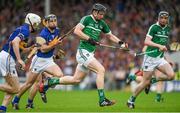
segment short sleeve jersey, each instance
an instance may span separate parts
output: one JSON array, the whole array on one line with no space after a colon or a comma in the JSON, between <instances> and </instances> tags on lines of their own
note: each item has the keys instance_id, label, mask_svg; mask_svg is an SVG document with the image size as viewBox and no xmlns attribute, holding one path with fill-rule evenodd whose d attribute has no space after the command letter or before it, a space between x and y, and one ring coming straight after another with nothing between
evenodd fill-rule
<instances>
[{"instance_id":1,"label":"short sleeve jersey","mask_svg":"<svg viewBox=\"0 0 180 113\"><path fill-rule=\"evenodd\" d=\"M46 41L47 46L49 43L50 42L56 37L59 36L60 32L59 28L57 28L53 31L55 32L50 32L48 28L46 27L44 27L41 31L39 35L40 35L40 37L44 38ZM49 51L44 53L39 50L38 49L37 56L40 57L45 58L49 58L53 56L54 50L55 49L53 49Z\"/></svg>"},{"instance_id":2,"label":"short sleeve jersey","mask_svg":"<svg viewBox=\"0 0 180 113\"><path fill-rule=\"evenodd\" d=\"M108 25L106 24L104 20L102 20L96 21L92 15L88 15L86 16L85 16L81 19L79 25L80 23L82 27L83 25L83 29L82 31L91 38L92 38L96 41L99 41L100 39L100 34L101 32L106 33L111 33L111 32ZM96 46L93 45L89 43L85 40L80 40L80 43L79 48L81 49L85 49L90 52L94 52L96 50Z\"/></svg>"},{"instance_id":3,"label":"short sleeve jersey","mask_svg":"<svg viewBox=\"0 0 180 113\"><path fill-rule=\"evenodd\" d=\"M149 29L147 34L145 35L151 38L152 38L151 42L152 41L155 43L162 45L167 45L169 43L169 39L170 27L168 25L164 27L162 27L157 23L155 24L153 24ZM152 51L156 51L152 53L147 53L148 56L155 57L162 57L164 56L164 52L163 51L159 51L159 48L150 46L148 46L146 50L146 52Z\"/></svg>"},{"instance_id":4,"label":"short sleeve jersey","mask_svg":"<svg viewBox=\"0 0 180 113\"><path fill-rule=\"evenodd\" d=\"M4 45L2 50L6 51L6 52L10 53L10 54L13 58L14 60L18 59L16 57L11 43L15 38L19 37L21 40L22 41L27 41L30 34L29 25L30 24L23 24L23 25L15 29L11 35L10 35L8 40L5 45Z\"/></svg>"}]
</instances>

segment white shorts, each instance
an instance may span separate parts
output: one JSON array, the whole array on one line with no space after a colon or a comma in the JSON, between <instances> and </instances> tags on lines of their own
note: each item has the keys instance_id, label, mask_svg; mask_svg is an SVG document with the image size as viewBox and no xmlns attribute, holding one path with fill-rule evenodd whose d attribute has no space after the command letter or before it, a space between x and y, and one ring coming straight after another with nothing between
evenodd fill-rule
<instances>
[{"instance_id":1,"label":"white shorts","mask_svg":"<svg viewBox=\"0 0 180 113\"><path fill-rule=\"evenodd\" d=\"M5 76L7 76L8 72L9 73L13 76L18 76L17 73L15 66L16 65L15 61L11 55L8 55L10 54L4 51L1 51L0 54L0 75Z\"/></svg>"},{"instance_id":2,"label":"white shorts","mask_svg":"<svg viewBox=\"0 0 180 113\"><path fill-rule=\"evenodd\" d=\"M157 57L156 58L145 55L144 58L142 66L143 71L154 71L155 69L156 68L161 66L167 63L168 63L164 58L163 56L163 58Z\"/></svg>"},{"instance_id":3,"label":"white shorts","mask_svg":"<svg viewBox=\"0 0 180 113\"><path fill-rule=\"evenodd\" d=\"M57 64L53 61L53 57L47 58L38 57L36 54L33 58L30 66L30 70L35 73L40 73L44 71L49 67Z\"/></svg>"},{"instance_id":4,"label":"white shorts","mask_svg":"<svg viewBox=\"0 0 180 113\"><path fill-rule=\"evenodd\" d=\"M89 69L87 67L91 61L95 59L94 57L94 53L92 52L90 52L84 49L79 49L77 50L76 59L78 63L77 68L82 71L87 73Z\"/></svg>"}]
</instances>

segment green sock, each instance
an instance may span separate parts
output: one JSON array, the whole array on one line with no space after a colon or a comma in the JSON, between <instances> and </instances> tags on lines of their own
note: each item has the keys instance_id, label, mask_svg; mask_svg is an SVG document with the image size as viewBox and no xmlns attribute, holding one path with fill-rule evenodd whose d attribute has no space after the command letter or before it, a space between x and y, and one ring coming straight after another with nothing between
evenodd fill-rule
<instances>
[{"instance_id":1,"label":"green sock","mask_svg":"<svg viewBox=\"0 0 180 113\"><path fill-rule=\"evenodd\" d=\"M99 101L100 102L102 102L105 98L104 89L98 89Z\"/></svg>"},{"instance_id":2,"label":"green sock","mask_svg":"<svg viewBox=\"0 0 180 113\"><path fill-rule=\"evenodd\" d=\"M159 81L155 78L151 78L151 84L153 84Z\"/></svg>"},{"instance_id":3,"label":"green sock","mask_svg":"<svg viewBox=\"0 0 180 113\"><path fill-rule=\"evenodd\" d=\"M134 102L135 102L136 98L137 97L131 96L129 100L129 101Z\"/></svg>"},{"instance_id":4,"label":"green sock","mask_svg":"<svg viewBox=\"0 0 180 113\"><path fill-rule=\"evenodd\" d=\"M48 82L49 87L59 84L60 84L59 80L61 79L59 78L51 78Z\"/></svg>"},{"instance_id":5,"label":"green sock","mask_svg":"<svg viewBox=\"0 0 180 113\"><path fill-rule=\"evenodd\" d=\"M131 75L130 73L129 78L134 81L136 80L136 75L132 74Z\"/></svg>"},{"instance_id":6,"label":"green sock","mask_svg":"<svg viewBox=\"0 0 180 113\"><path fill-rule=\"evenodd\" d=\"M161 93L157 93L156 98L157 101L159 102L161 99Z\"/></svg>"}]
</instances>

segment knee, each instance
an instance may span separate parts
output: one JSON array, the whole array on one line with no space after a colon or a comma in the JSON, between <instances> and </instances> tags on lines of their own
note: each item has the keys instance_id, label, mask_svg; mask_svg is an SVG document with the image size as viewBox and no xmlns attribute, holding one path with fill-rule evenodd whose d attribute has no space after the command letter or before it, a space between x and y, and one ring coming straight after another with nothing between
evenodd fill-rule
<instances>
[{"instance_id":1,"label":"knee","mask_svg":"<svg viewBox=\"0 0 180 113\"><path fill-rule=\"evenodd\" d=\"M74 80L75 85L76 84L78 84L82 81L80 80Z\"/></svg>"},{"instance_id":2,"label":"knee","mask_svg":"<svg viewBox=\"0 0 180 113\"><path fill-rule=\"evenodd\" d=\"M12 93L15 94L19 93L20 90L20 86L14 86L12 89Z\"/></svg>"},{"instance_id":3,"label":"knee","mask_svg":"<svg viewBox=\"0 0 180 113\"><path fill-rule=\"evenodd\" d=\"M58 74L57 77L60 78L64 76L63 74Z\"/></svg>"},{"instance_id":4,"label":"knee","mask_svg":"<svg viewBox=\"0 0 180 113\"><path fill-rule=\"evenodd\" d=\"M78 84L82 81L79 79L73 78L73 82L74 84Z\"/></svg>"},{"instance_id":5,"label":"knee","mask_svg":"<svg viewBox=\"0 0 180 113\"><path fill-rule=\"evenodd\" d=\"M170 80L174 80L175 76L175 73L173 72L169 74L168 75L168 79Z\"/></svg>"},{"instance_id":6,"label":"knee","mask_svg":"<svg viewBox=\"0 0 180 113\"><path fill-rule=\"evenodd\" d=\"M150 84L150 80L144 80L143 82L144 86L148 86Z\"/></svg>"},{"instance_id":7,"label":"knee","mask_svg":"<svg viewBox=\"0 0 180 113\"><path fill-rule=\"evenodd\" d=\"M97 72L99 74L104 75L105 71L105 69L106 68L102 67L98 69Z\"/></svg>"}]
</instances>

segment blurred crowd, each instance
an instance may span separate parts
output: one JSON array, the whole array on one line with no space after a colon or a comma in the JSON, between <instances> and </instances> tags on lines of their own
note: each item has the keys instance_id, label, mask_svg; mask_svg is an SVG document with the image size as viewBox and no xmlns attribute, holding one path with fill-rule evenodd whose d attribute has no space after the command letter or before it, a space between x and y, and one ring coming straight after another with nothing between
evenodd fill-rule
<instances>
[{"instance_id":1,"label":"blurred crowd","mask_svg":"<svg viewBox=\"0 0 180 113\"><path fill-rule=\"evenodd\" d=\"M128 42L130 48L135 51L140 52L143 46L143 44L147 31L151 24L157 22L158 12L162 10L169 11L170 15L169 23L172 29L170 36L170 41L179 41L178 37L180 34L180 0L102 0L51 0L51 13L57 15L58 19L58 26L61 31L61 36L77 24L83 16L87 15L91 13L92 5L97 2L104 4L108 9L105 19L111 29L112 33L124 41ZM127 76L133 69L137 69L141 67L142 57L135 57L123 51L110 49L106 48L98 47L98 48L95 54L96 58L103 64L106 70L106 87L110 89L115 88L122 88L125 84L125 80ZM38 14L44 18L45 0L1 0L0 3L0 49L8 38L10 34L15 28L23 23L25 15L29 12L33 12ZM76 51L79 41L77 36L71 35L63 41L62 49L66 52L66 57L56 62L60 65L64 73L68 75L73 75L77 63L75 59ZM90 73L88 77L80 85L80 87L85 88L91 88L95 87L95 79L96 77L94 73ZM115 45L107 39L105 39L103 34L101 36L102 38L101 42L106 44ZM37 35L38 34L33 34L32 38Z\"/></svg>"}]
</instances>

